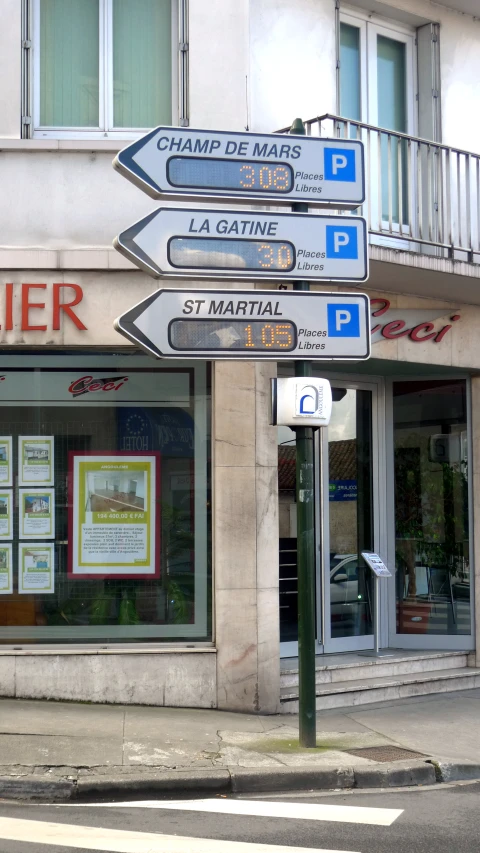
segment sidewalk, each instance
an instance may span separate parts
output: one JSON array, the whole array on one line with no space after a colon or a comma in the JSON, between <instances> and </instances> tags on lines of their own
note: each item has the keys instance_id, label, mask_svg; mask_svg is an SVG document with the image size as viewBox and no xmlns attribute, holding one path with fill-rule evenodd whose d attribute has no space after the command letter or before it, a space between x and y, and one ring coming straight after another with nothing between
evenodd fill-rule
<instances>
[{"instance_id":1,"label":"sidewalk","mask_svg":"<svg viewBox=\"0 0 480 853\"><path fill-rule=\"evenodd\" d=\"M252 716L219 711L129 706L108 706L0 699L0 797L49 800L149 797L153 796L208 796L240 792L301 790L429 784L458 779L480 779L480 689L408 699L317 713L317 749L307 750L298 747L298 718L294 716ZM381 746L381 753L362 753L362 749ZM411 751L402 754L392 747Z\"/></svg>"}]
</instances>

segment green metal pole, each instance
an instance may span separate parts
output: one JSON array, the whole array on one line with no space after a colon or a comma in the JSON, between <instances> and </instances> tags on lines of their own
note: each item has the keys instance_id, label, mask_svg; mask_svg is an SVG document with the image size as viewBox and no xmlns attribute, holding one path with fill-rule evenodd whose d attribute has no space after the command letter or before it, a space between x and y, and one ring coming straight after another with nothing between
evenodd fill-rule
<instances>
[{"instance_id":1,"label":"green metal pole","mask_svg":"<svg viewBox=\"0 0 480 853\"><path fill-rule=\"evenodd\" d=\"M298 649L299 671L299 742L302 747L316 748L316 700L315 677L315 564L314 541L314 480L313 457L313 429L309 427L296 427L296 489L297 511L297 554L298 576ZM310 377L312 373L311 361L295 361L295 376L300 377ZM305 128L302 119L295 119L289 133L305 135ZM293 282L293 289L299 291L309 291L308 281ZM292 205L292 212L308 212L308 203L297 203Z\"/></svg>"}]
</instances>

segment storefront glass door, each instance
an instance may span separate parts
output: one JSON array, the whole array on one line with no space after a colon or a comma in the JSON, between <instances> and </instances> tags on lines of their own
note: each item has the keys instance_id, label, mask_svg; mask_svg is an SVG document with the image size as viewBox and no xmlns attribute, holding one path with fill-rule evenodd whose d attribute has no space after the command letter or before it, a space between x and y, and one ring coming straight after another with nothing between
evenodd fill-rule
<instances>
[{"instance_id":1,"label":"storefront glass door","mask_svg":"<svg viewBox=\"0 0 480 853\"><path fill-rule=\"evenodd\" d=\"M376 383L348 383L332 381L334 403L330 426L315 434L317 591L316 600L317 624L317 653L331 653L373 648L373 594L371 574L360 555L361 551L379 547L379 497L379 454L383 444L378 435L378 387ZM296 515L295 492L295 433L283 426L279 432L280 591L280 617L281 651L283 657L296 656L298 632L297 609Z\"/></svg>"},{"instance_id":2,"label":"storefront glass door","mask_svg":"<svg viewBox=\"0 0 480 853\"><path fill-rule=\"evenodd\" d=\"M393 470L389 474L393 489L395 527L390 559L395 565L395 588L391 590L391 644L400 647L469 649L472 645L472 587L469 494L468 386L465 379L394 381L391 386L393 448Z\"/></svg>"},{"instance_id":3,"label":"storefront glass door","mask_svg":"<svg viewBox=\"0 0 480 853\"><path fill-rule=\"evenodd\" d=\"M373 644L373 593L371 573L361 556L361 550L374 549L375 521L374 496L373 411L373 391L368 388L332 385L334 402L330 424L321 437L321 461L323 469L324 508L323 513L323 571L322 584L323 648L325 652L349 651L371 648Z\"/></svg>"}]
</instances>

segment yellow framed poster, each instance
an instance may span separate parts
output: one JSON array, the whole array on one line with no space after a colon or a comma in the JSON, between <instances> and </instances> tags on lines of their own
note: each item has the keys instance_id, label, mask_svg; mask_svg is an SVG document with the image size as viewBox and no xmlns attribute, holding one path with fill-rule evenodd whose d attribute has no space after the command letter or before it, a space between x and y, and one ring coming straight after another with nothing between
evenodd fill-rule
<instances>
[{"instance_id":1,"label":"yellow framed poster","mask_svg":"<svg viewBox=\"0 0 480 853\"><path fill-rule=\"evenodd\" d=\"M12 544L0 544L0 594L11 594L13 591L13 580L12 557Z\"/></svg>"},{"instance_id":2,"label":"yellow framed poster","mask_svg":"<svg viewBox=\"0 0 480 853\"><path fill-rule=\"evenodd\" d=\"M54 485L54 436L19 436L18 441L18 486L48 486Z\"/></svg>"},{"instance_id":3,"label":"yellow framed poster","mask_svg":"<svg viewBox=\"0 0 480 853\"><path fill-rule=\"evenodd\" d=\"M13 524L12 509L13 505L12 496L13 493L11 489L0 491L0 540L11 540L13 537Z\"/></svg>"},{"instance_id":4,"label":"yellow framed poster","mask_svg":"<svg viewBox=\"0 0 480 853\"><path fill-rule=\"evenodd\" d=\"M40 538L51 539L55 538L55 491L52 487L45 489L19 489L19 539L31 539Z\"/></svg>"},{"instance_id":5,"label":"yellow framed poster","mask_svg":"<svg viewBox=\"0 0 480 853\"><path fill-rule=\"evenodd\" d=\"M0 487L7 487L13 485L12 474L13 476L12 465L12 436L4 436L0 438Z\"/></svg>"},{"instance_id":6,"label":"yellow framed poster","mask_svg":"<svg viewBox=\"0 0 480 853\"><path fill-rule=\"evenodd\" d=\"M18 593L25 594L37 593L42 594L54 593L55 558L54 551L54 543L40 542L19 542L18 547L19 554L18 563Z\"/></svg>"},{"instance_id":7,"label":"yellow framed poster","mask_svg":"<svg viewBox=\"0 0 480 853\"><path fill-rule=\"evenodd\" d=\"M159 499L160 473L160 453L131 452L79 453L72 451L69 455L69 577L151 578L159 575L160 504Z\"/></svg>"}]
</instances>

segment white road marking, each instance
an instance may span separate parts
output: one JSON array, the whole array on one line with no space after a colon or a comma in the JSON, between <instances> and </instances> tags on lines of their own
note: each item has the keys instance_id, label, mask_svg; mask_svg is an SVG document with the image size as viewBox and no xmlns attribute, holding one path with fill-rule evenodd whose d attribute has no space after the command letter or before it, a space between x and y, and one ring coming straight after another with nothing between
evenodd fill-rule
<instances>
[{"instance_id":1,"label":"white road marking","mask_svg":"<svg viewBox=\"0 0 480 853\"><path fill-rule=\"evenodd\" d=\"M129 831L28 820L0 818L0 839L18 842L29 842L37 844L54 845L69 848L99 851L108 851L108 853L349 853L349 851L340 851L249 843L214 840L207 838L195 838Z\"/></svg>"},{"instance_id":2,"label":"white road marking","mask_svg":"<svg viewBox=\"0 0 480 853\"><path fill-rule=\"evenodd\" d=\"M389 826L402 814L403 810L399 809L312 804L301 803L221 799L200 799L196 800L165 801L142 801L88 804L88 808L119 808L170 809L236 815L298 819Z\"/></svg>"}]
</instances>

